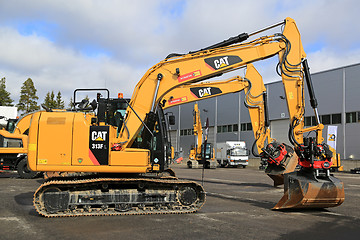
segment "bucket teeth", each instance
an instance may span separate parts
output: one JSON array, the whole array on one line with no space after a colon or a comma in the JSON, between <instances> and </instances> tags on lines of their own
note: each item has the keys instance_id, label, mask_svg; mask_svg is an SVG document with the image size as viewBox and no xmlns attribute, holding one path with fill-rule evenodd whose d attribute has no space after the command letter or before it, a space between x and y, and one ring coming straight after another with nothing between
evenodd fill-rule
<instances>
[{"instance_id":1,"label":"bucket teeth","mask_svg":"<svg viewBox=\"0 0 360 240\"><path fill-rule=\"evenodd\" d=\"M300 171L296 172L285 174L284 181L285 179L284 188L284 194L283 196L273 209L276 210L280 209L303 208L321 208L334 207L338 206L342 204L345 198L344 190L344 186L342 182L338 179L332 176L327 177L323 179L311 177L307 174L305 174Z\"/></svg>"}]
</instances>

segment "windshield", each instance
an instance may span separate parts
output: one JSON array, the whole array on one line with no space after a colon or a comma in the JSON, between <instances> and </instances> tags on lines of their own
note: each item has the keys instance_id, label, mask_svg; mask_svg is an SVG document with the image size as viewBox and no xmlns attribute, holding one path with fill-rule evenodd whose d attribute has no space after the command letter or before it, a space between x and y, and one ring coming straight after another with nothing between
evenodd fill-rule
<instances>
[{"instance_id":1,"label":"windshield","mask_svg":"<svg viewBox=\"0 0 360 240\"><path fill-rule=\"evenodd\" d=\"M6 130L11 133L13 133L15 129L16 120L10 119L9 120L7 124L6 129Z\"/></svg>"},{"instance_id":2,"label":"windshield","mask_svg":"<svg viewBox=\"0 0 360 240\"><path fill-rule=\"evenodd\" d=\"M247 155L247 150L244 148L235 148L231 150L231 155L234 156L242 156Z\"/></svg>"}]
</instances>

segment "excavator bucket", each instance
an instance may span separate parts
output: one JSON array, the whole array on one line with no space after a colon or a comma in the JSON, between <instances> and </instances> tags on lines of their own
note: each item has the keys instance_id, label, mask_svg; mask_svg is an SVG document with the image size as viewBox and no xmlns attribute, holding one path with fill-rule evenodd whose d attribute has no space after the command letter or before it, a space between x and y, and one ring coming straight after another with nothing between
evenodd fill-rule
<instances>
[{"instance_id":1,"label":"excavator bucket","mask_svg":"<svg viewBox=\"0 0 360 240\"><path fill-rule=\"evenodd\" d=\"M265 171L265 172L274 182L274 187L284 184L284 175L285 173L289 173L294 171L298 163L298 158L296 154L294 153L286 159L282 165L283 166L277 165L268 165L268 166Z\"/></svg>"},{"instance_id":2,"label":"excavator bucket","mask_svg":"<svg viewBox=\"0 0 360 240\"><path fill-rule=\"evenodd\" d=\"M284 195L272 210L284 209L301 208L320 208L335 207L341 205L344 201L345 197L344 188L343 182L333 176L329 176L324 178L316 178L300 171L285 174L284 191Z\"/></svg>"}]
</instances>

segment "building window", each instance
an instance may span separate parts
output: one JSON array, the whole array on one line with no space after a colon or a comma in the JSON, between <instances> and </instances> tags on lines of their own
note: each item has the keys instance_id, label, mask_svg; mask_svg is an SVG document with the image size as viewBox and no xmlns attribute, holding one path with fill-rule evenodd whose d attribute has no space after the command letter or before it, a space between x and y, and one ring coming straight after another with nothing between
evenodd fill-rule
<instances>
[{"instance_id":1,"label":"building window","mask_svg":"<svg viewBox=\"0 0 360 240\"><path fill-rule=\"evenodd\" d=\"M217 126L217 133L235 132L239 131L238 130L238 124L230 124L232 125L227 125Z\"/></svg>"},{"instance_id":2,"label":"building window","mask_svg":"<svg viewBox=\"0 0 360 240\"><path fill-rule=\"evenodd\" d=\"M316 126L317 124L315 116L313 116L311 117L312 125L312 126Z\"/></svg>"},{"instance_id":3,"label":"building window","mask_svg":"<svg viewBox=\"0 0 360 240\"><path fill-rule=\"evenodd\" d=\"M311 117L305 117L304 120L304 125L307 126L312 126L311 123Z\"/></svg>"},{"instance_id":4,"label":"building window","mask_svg":"<svg viewBox=\"0 0 360 240\"><path fill-rule=\"evenodd\" d=\"M330 115L323 115L322 114L321 119L322 124L327 125L331 124L331 119Z\"/></svg>"},{"instance_id":5,"label":"building window","mask_svg":"<svg viewBox=\"0 0 360 240\"><path fill-rule=\"evenodd\" d=\"M194 130L192 129L182 129L184 130L180 130L180 136L183 136L194 135Z\"/></svg>"},{"instance_id":6,"label":"building window","mask_svg":"<svg viewBox=\"0 0 360 240\"><path fill-rule=\"evenodd\" d=\"M356 112L349 112L351 113L346 113L346 123L354 123L358 120L355 119L357 119L356 116Z\"/></svg>"},{"instance_id":7,"label":"building window","mask_svg":"<svg viewBox=\"0 0 360 240\"><path fill-rule=\"evenodd\" d=\"M242 123L241 126L241 131L252 131L252 124L250 123Z\"/></svg>"},{"instance_id":8,"label":"building window","mask_svg":"<svg viewBox=\"0 0 360 240\"><path fill-rule=\"evenodd\" d=\"M321 115L320 118L321 123L325 125L334 124L341 124L341 114L339 113L337 114L335 114ZM315 116L308 116L304 118L304 126L308 127L311 126L316 126L317 124ZM356 118L357 117L355 117L354 122Z\"/></svg>"},{"instance_id":9,"label":"building window","mask_svg":"<svg viewBox=\"0 0 360 240\"><path fill-rule=\"evenodd\" d=\"M338 114L333 114L331 115L332 121L331 125L332 124L341 124L341 114L340 113Z\"/></svg>"}]
</instances>

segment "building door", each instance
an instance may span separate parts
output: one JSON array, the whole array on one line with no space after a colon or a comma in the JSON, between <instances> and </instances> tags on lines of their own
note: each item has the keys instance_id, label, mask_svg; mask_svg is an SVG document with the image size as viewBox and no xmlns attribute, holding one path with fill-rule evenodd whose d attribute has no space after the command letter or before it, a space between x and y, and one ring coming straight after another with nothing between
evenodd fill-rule
<instances>
[{"instance_id":1,"label":"building door","mask_svg":"<svg viewBox=\"0 0 360 240\"><path fill-rule=\"evenodd\" d=\"M283 143L290 145L291 145L288 138L289 124L289 119L282 119L280 120L275 120L271 121L270 130L271 128L271 138L273 138L277 140L278 142Z\"/></svg>"}]
</instances>

